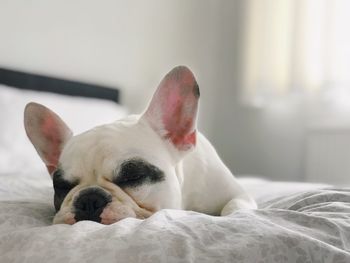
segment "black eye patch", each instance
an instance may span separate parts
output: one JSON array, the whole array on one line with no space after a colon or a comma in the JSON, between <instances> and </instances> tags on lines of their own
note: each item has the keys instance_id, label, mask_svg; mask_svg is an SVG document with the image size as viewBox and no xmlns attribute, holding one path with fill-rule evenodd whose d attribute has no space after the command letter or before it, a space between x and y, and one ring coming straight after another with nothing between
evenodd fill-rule
<instances>
[{"instance_id":1,"label":"black eye patch","mask_svg":"<svg viewBox=\"0 0 350 263\"><path fill-rule=\"evenodd\" d=\"M63 172L60 168L54 172L53 177L54 196L54 204L56 211L57 212L58 212L64 199L71 189L74 188L77 184L77 182L70 182L64 179L63 176Z\"/></svg>"},{"instance_id":2,"label":"black eye patch","mask_svg":"<svg viewBox=\"0 0 350 263\"><path fill-rule=\"evenodd\" d=\"M157 167L139 158L133 158L135 159L130 159L122 163L116 176L114 183L121 187L136 187L146 183L153 184L164 180L164 173Z\"/></svg>"}]
</instances>

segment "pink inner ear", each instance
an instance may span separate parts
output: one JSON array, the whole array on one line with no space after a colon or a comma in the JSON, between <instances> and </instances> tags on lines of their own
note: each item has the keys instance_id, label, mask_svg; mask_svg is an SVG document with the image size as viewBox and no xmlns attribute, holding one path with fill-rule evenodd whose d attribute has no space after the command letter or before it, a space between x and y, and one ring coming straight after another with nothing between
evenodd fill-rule
<instances>
[{"instance_id":1,"label":"pink inner ear","mask_svg":"<svg viewBox=\"0 0 350 263\"><path fill-rule=\"evenodd\" d=\"M196 133L195 129L196 123L196 118L199 95L199 89L195 79L191 71L185 67L177 67L167 74L165 78L161 82L156 92L146 113L147 118L155 129L167 132L161 136L163 136L171 141L178 149L183 150L191 148L196 142Z\"/></svg>"},{"instance_id":2,"label":"pink inner ear","mask_svg":"<svg viewBox=\"0 0 350 263\"><path fill-rule=\"evenodd\" d=\"M24 113L24 123L26 132L30 140L41 158L44 162L50 174L57 168L60 155L64 145L72 135L71 131L65 123L61 120L59 116L44 106L35 102L31 102L26 105Z\"/></svg>"},{"instance_id":3,"label":"pink inner ear","mask_svg":"<svg viewBox=\"0 0 350 263\"><path fill-rule=\"evenodd\" d=\"M46 113L44 117L40 127L41 133L46 139L46 143L47 143L45 151L43 151L44 158L45 158L47 162L48 170L51 170L56 168L58 164L58 162L61 152L61 148L65 138L60 129L59 124L56 119L51 115ZM53 167L54 168L49 168L49 166Z\"/></svg>"},{"instance_id":4,"label":"pink inner ear","mask_svg":"<svg viewBox=\"0 0 350 263\"><path fill-rule=\"evenodd\" d=\"M164 106L163 113L163 122L165 130L169 133L165 136L170 139L173 143L175 145L181 148L186 145L195 145L196 140L195 131L195 123L197 104L197 98L194 96L193 91L192 85L183 88L179 87L174 87L169 90L169 94L167 94L167 102Z\"/></svg>"},{"instance_id":5,"label":"pink inner ear","mask_svg":"<svg viewBox=\"0 0 350 263\"><path fill-rule=\"evenodd\" d=\"M183 136L179 136L169 135L168 137L177 148L181 150L187 150L189 149L196 144L196 130L188 135Z\"/></svg>"},{"instance_id":6,"label":"pink inner ear","mask_svg":"<svg viewBox=\"0 0 350 263\"><path fill-rule=\"evenodd\" d=\"M53 173L57 168L57 166L47 165L46 166L48 171L52 178L53 175Z\"/></svg>"}]
</instances>

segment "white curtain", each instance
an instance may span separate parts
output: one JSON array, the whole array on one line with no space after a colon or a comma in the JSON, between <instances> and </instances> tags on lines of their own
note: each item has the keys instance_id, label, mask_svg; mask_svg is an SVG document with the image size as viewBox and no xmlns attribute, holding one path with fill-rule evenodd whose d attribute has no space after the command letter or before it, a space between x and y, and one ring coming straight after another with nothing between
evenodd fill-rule
<instances>
[{"instance_id":1,"label":"white curtain","mask_svg":"<svg viewBox=\"0 0 350 263\"><path fill-rule=\"evenodd\" d=\"M326 96L348 97L350 105L350 0L245 0L246 5L242 30L243 36L241 60L242 70L242 97L244 102L253 105L260 106L270 101L295 94L329 94Z\"/></svg>"}]
</instances>

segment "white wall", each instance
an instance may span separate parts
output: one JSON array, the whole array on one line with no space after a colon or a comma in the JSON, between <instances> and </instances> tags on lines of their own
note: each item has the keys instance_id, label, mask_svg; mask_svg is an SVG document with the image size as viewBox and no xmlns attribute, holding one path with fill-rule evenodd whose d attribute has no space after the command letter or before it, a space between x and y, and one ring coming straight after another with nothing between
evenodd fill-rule
<instances>
[{"instance_id":1,"label":"white wall","mask_svg":"<svg viewBox=\"0 0 350 263\"><path fill-rule=\"evenodd\" d=\"M220 73L221 85L217 93L213 116L213 124L212 141L227 164L236 174L257 174L277 180L303 180L305 119L303 106L289 101L260 109L243 106L239 100L240 81L242 72L241 65L242 26L244 19L244 1L225 1L223 5L221 42L220 63Z\"/></svg>"}]
</instances>

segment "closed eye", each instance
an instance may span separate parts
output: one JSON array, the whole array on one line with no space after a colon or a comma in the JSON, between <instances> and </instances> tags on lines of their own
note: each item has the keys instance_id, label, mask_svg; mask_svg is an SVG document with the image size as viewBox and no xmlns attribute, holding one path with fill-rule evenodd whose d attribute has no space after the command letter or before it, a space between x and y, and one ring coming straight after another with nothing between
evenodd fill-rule
<instances>
[{"instance_id":1,"label":"closed eye","mask_svg":"<svg viewBox=\"0 0 350 263\"><path fill-rule=\"evenodd\" d=\"M121 187L136 187L142 184L147 183L155 183L164 180L164 173L160 169L153 165L139 158L134 158L126 161L122 163L116 176L114 182Z\"/></svg>"},{"instance_id":2,"label":"closed eye","mask_svg":"<svg viewBox=\"0 0 350 263\"><path fill-rule=\"evenodd\" d=\"M54 205L57 213L57 211L59 211L61 205L64 199L71 189L72 189L79 183L75 182L70 182L64 179L63 176L63 171L59 169L54 172L53 176L54 196Z\"/></svg>"},{"instance_id":3,"label":"closed eye","mask_svg":"<svg viewBox=\"0 0 350 263\"><path fill-rule=\"evenodd\" d=\"M131 172L128 172L121 175L120 175L116 181L120 184L121 183L123 183L127 182L140 180L147 176L148 175L135 171Z\"/></svg>"},{"instance_id":4,"label":"closed eye","mask_svg":"<svg viewBox=\"0 0 350 263\"><path fill-rule=\"evenodd\" d=\"M75 187L78 184L75 182L70 182L66 180L63 178L63 174L62 170L59 169L55 171L53 175L53 185L55 190L57 189L65 190L69 190Z\"/></svg>"}]
</instances>

